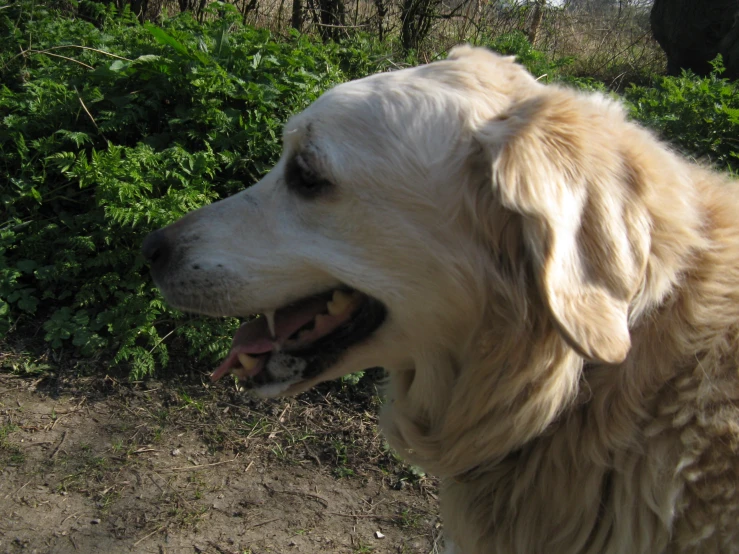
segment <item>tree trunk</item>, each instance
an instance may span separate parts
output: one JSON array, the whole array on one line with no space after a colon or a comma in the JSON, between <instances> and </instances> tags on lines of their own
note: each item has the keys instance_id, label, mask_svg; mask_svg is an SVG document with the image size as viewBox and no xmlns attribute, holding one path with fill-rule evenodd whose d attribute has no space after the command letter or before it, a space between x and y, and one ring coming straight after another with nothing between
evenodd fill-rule
<instances>
[{"instance_id":1,"label":"tree trunk","mask_svg":"<svg viewBox=\"0 0 739 554\"><path fill-rule=\"evenodd\" d=\"M384 38L384 19L388 11L388 7L384 0L373 0L377 10L378 26L378 37L380 42L383 42Z\"/></svg>"},{"instance_id":2,"label":"tree trunk","mask_svg":"<svg viewBox=\"0 0 739 554\"><path fill-rule=\"evenodd\" d=\"M438 10L438 0L403 0L401 6L401 44L404 52L417 48L421 41L427 36L431 29L435 15Z\"/></svg>"},{"instance_id":3,"label":"tree trunk","mask_svg":"<svg viewBox=\"0 0 739 554\"><path fill-rule=\"evenodd\" d=\"M536 0L533 10L532 22L530 26L528 35L529 41L533 46L536 42L537 38L539 29L544 15L544 11L546 0Z\"/></svg>"},{"instance_id":4,"label":"tree trunk","mask_svg":"<svg viewBox=\"0 0 739 554\"><path fill-rule=\"evenodd\" d=\"M244 0L242 6L242 20L245 25L246 23L248 14L257 9L258 0Z\"/></svg>"},{"instance_id":5,"label":"tree trunk","mask_svg":"<svg viewBox=\"0 0 739 554\"><path fill-rule=\"evenodd\" d=\"M301 32L303 23L303 17L302 0L293 0L292 6L291 21L291 26L295 29Z\"/></svg>"},{"instance_id":6,"label":"tree trunk","mask_svg":"<svg viewBox=\"0 0 739 554\"><path fill-rule=\"evenodd\" d=\"M720 50L723 56L726 69L726 76L732 79L739 79L739 9L734 16L733 25L720 44Z\"/></svg>"},{"instance_id":7,"label":"tree trunk","mask_svg":"<svg viewBox=\"0 0 739 554\"><path fill-rule=\"evenodd\" d=\"M318 0L318 4L320 12L320 24L319 31L323 40L325 41L338 39L345 24L345 6L343 0Z\"/></svg>"}]
</instances>

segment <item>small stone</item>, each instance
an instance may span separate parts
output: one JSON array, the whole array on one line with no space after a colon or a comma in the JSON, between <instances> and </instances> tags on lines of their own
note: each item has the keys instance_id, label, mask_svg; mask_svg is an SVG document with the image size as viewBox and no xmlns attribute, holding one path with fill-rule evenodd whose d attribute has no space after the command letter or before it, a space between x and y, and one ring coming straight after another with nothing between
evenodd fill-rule
<instances>
[{"instance_id":1,"label":"small stone","mask_svg":"<svg viewBox=\"0 0 739 554\"><path fill-rule=\"evenodd\" d=\"M181 454L181 452L179 448L176 448L172 450L171 453L172 456L177 456Z\"/></svg>"}]
</instances>

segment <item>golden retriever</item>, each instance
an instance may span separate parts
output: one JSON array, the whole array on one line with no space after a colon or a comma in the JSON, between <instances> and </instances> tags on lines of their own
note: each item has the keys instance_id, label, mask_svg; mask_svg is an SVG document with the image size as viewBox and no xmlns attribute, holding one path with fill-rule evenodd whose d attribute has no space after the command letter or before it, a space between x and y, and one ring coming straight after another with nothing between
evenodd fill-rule
<instances>
[{"instance_id":1,"label":"golden retriever","mask_svg":"<svg viewBox=\"0 0 739 554\"><path fill-rule=\"evenodd\" d=\"M454 49L447 60L341 84L286 124L282 159L260 182L227 199L202 208L146 238L143 249L166 300L180 309L220 316L262 315L239 328L230 354L212 378L232 374L263 395L298 394L319 382L373 366L385 367L390 379L380 424L391 445L408 460L441 477L447 552L466 554L739 553L739 191L727 177L687 162L626 117L622 106L603 96L540 83L510 58L465 46Z\"/></svg>"}]
</instances>

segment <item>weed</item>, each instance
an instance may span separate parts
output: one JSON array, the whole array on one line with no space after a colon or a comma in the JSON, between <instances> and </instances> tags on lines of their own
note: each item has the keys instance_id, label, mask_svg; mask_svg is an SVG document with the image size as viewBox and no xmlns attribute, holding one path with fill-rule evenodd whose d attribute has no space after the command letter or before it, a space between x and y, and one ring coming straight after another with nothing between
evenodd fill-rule
<instances>
[{"instance_id":1,"label":"weed","mask_svg":"<svg viewBox=\"0 0 739 554\"><path fill-rule=\"evenodd\" d=\"M13 466L22 464L25 460L25 456L20 447L10 442L8 439L10 435L20 430L18 426L12 423L7 423L0 426L0 464Z\"/></svg>"},{"instance_id":2,"label":"weed","mask_svg":"<svg viewBox=\"0 0 739 554\"><path fill-rule=\"evenodd\" d=\"M409 509L403 509L397 517L397 521L398 525L402 528L416 528L422 524L422 515Z\"/></svg>"},{"instance_id":3,"label":"weed","mask_svg":"<svg viewBox=\"0 0 739 554\"><path fill-rule=\"evenodd\" d=\"M367 554L374 551L374 547L368 544L367 544L360 540L358 540L356 545L353 546L352 551L356 554Z\"/></svg>"}]
</instances>

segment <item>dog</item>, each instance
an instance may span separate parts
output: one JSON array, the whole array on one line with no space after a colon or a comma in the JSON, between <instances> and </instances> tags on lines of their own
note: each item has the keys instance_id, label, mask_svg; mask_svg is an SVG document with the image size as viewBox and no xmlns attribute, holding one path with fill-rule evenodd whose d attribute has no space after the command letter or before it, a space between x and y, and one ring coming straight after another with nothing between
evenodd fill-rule
<instances>
[{"instance_id":1,"label":"dog","mask_svg":"<svg viewBox=\"0 0 739 554\"><path fill-rule=\"evenodd\" d=\"M627 117L621 104L604 96L541 83L509 57L461 45L442 61L349 82L333 88L285 125L282 158L262 180L234 196L204 207L147 237L142 248L156 283L172 307L215 316L254 316L237 331L230 354L212 376L216 380L230 374L262 396L295 395L327 380L370 367L383 366L389 375L380 425L391 446L407 460L440 477L447 552L458 554L570 554L739 553L739 191L729 177L686 160Z\"/></svg>"}]
</instances>

